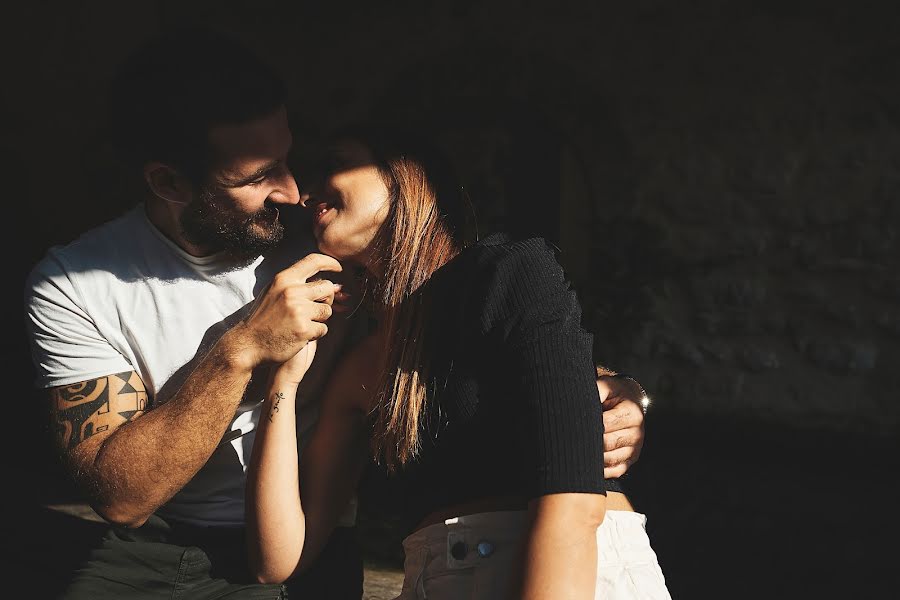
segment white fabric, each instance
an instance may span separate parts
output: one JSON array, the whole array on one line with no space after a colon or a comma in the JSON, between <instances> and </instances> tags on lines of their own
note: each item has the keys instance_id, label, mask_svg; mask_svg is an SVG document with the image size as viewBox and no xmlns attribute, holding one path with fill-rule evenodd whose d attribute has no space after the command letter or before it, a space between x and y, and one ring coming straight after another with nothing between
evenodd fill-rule
<instances>
[{"instance_id":1,"label":"white fabric","mask_svg":"<svg viewBox=\"0 0 900 600\"><path fill-rule=\"evenodd\" d=\"M403 542L405 557L403 590L395 600L494 600L508 597L509 578L521 559L520 552L529 521L525 511L501 511L463 516L426 527L407 537ZM603 522L597 531L598 557L596 600L671 600L660 566L645 531L646 517L639 513L623 511L607 511ZM464 544L464 557L456 559L451 551L456 544ZM489 543L491 552L482 556L477 549L484 542Z\"/></svg>"},{"instance_id":2,"label":"white fabric","mask_svg":"<svg viewBox=\"0 0 900 600\"><path fill-rule=\"evenodd\" d=\"M244 311L273 275L316 248L312 239L284 241L278 251L240 265L221 255L198 258L187 254L152 225L140 204L121 217L92 230L65 247L53 247L31 273L26 286L26 311L38 386L50 388L133 370L140 375L150 396L157 403L172 395L189 374L192 360L203 354ZM222 443L192 481L159 511L160 515L202 525L236 525L244 522L244 482L266 378L255 375ZM316 401L326 372L339 344L339 332L329 344L320 344L320 353L299 392L300 443L306 443L317 416ZM350 525L355 519L351 512L341 522Z\"/></svg>"}]
</instances>

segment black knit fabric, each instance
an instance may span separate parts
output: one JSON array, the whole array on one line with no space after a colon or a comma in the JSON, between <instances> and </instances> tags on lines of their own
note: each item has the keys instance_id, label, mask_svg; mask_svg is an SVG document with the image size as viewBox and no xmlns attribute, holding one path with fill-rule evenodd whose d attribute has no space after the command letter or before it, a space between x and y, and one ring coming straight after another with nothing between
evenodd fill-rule
<instances>
[{"instance_id":1,"label":"black knit fabric","mask_svg":"<svg viewBox=\"0 0 900 600\"><path fill-rule=\"evenodd\" d=\"M592 358L592 336L581 327L581 309L548 242L538 238L516 241L497 233L467 249L437 272L423 291L430 311L425 334L432 359L430 408L423 447L418 459L401 474L410 522L415 523L431 511L488 497L520 497L526 500L542 495L566 492L605 493L602 454L602 417Z\"/></svg>"}]
</instances>

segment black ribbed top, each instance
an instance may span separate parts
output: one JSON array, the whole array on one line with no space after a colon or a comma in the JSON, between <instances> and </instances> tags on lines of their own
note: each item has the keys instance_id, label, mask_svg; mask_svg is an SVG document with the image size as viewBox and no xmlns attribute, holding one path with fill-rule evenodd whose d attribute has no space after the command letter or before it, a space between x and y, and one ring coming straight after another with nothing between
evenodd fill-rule
<instances>
[{"instance_id":1,"label":"black ribbed top","mask_svg":"<svg viewBox=\"0 0 900 600\"><path fill-rule=\"evenodd\" d=\"M581 327L581 309L551 246L540 237L517 241L497 233L468 248L432 276L424 289L429 315L426 327L433 388L429 400L429 415L423 447L418 459L400 474L411 525L433 511L488 497L520 496L526 500L543 495L566 492L605 493L602 454L602 417L592 357L592 336Z\"/></svg>"}]
</instances>

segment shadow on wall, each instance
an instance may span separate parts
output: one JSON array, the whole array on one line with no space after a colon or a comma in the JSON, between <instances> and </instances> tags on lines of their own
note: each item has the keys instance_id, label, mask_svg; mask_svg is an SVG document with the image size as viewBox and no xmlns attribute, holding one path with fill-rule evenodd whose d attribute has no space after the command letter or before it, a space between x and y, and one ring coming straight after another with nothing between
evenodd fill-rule
<instances>
[{"instance_id":1,"label":"shadow on wall","mask_svg":"<svg viewBox=\"0 0 900 600\"><path fill-rule=\"evenodd\" d=\"M637 376L654 395L657 404L698 414L715 413L810 427L889 434L900 430L900 406L890 400L900 388L900 377L891 366L900 360L897 261L888 251L897 239L897 209L873 196L870 209L838 219L840 198L809 203L811 174L780 172L777 157L762 165L758 156L733 156L735 148L709 149L719 132L714 126L668 139L657 149L624 133L630 119L647 116L616 112L596 91L596 82L538 55L520 55L488 47L461 48L448 59L435 57L399 73L371 114L431 132L456 160L476 207L481 231L507 229L521 235L543 235L561 247L562 261L585 307L585 325L595 333L595 355L600 362ZM813 169L818 148L795 149ZM798 134L814 123L798 121Z\"/></svg>"}]
</instances>

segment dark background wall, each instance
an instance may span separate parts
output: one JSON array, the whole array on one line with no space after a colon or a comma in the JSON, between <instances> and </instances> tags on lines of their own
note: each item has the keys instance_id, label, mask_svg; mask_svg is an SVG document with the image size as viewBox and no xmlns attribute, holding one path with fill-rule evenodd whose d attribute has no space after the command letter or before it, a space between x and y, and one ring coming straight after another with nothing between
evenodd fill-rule
<instances>
[{"instance_id":1,"label":"dark background wall","mask_svg":"<svg viewBox=\"0 0 900 600\"><path fill-rule=\"evenodd\" d=\"M103 91L116 63L145 35L190 19L212 24L244 40L286 76L292 96L290 114L299 146L367 114L393 114L434 131L463 174L484 231L502 227L545 235L556 241L596 337L597 358L640 379L654 398L644 455L631 476L634 499L649 516L649 531L675 597L831 596L859 589L885 590L892 550L878 550L896 531L897 436L900 428L900 75L899 25L890 2L779 1L485 2L177 2L31 3L6 21L5 133L8 233L23 236L12 250L15 299L26 272L51 244L68 242L85 229L115 216L134 200L118 176L103 127ZM10 409L23 417L8 436L18 452L11 466L27 498L39 502L60 491L37 430L37 396L29 387L30 368L19 319L11 319ZM371 555L394 555L373 545Z\"/></svg>"}]
</instances>

